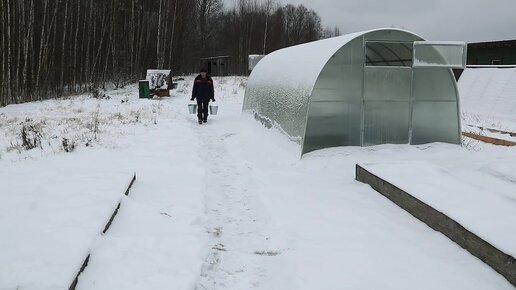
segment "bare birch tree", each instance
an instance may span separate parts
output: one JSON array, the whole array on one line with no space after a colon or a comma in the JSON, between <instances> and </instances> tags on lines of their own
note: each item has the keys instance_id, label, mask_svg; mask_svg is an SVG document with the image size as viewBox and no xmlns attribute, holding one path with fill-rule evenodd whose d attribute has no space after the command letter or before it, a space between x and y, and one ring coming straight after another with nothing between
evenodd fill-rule
<instances>
[{"instance_id":1,"label":"bare birch tree","mask_svg":"<svg viewBox=\"0 0 516 290\"><path fill-rule=\"evenodd\" d=\"M12 50L11 29L11 16L10 1L6 1L6 20L7 24L6 28L7 34L6 40L7 48L7 71L6 69L7 75L6 87L7 89L7 97L12 103L11 81L11 74L12 56L11 54Z\"/></svg>"},{"instance_id":2,"label":"bare birch tree","mask_svg":"<svg viewBox=\"0 0 516 290\"><path fill-rule=\"evenodd\" d=\"M65 67L66 45L66 40L68 24L68 4L70 1L65 0L64 14L63 27L62 37L61 50L61 62L59 88L61 90L63 89L65 85L64 83Z\"/></svg>"},{"instance_id":3,"label":"bare birch tree","mask_svg":"<svg viewBox=\"0 0 516 290\"><path fill-rule=\"evenodd\" d=\"M4 79L6 79L5 67L6 63L5 52L7 50L5 46L6 45L5 32L5 26L7 23L5 16L5 11L4 2L0 0L0 20L1 18L0 25L0 66L0 107L5 105L7 102L5 99L5 84Z\"/></svg>"}]
</instances>

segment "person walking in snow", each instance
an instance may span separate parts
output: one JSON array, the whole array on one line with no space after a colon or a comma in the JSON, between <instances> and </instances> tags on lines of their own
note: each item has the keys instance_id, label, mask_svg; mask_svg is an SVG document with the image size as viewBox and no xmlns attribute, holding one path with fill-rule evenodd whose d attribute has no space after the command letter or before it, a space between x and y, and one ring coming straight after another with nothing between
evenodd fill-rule
<instances>
[{"instance_id":1,"label":"person walking in snow","mask_svg":"<svg viewBox=\"0 0 516 290\"><path fill-rule=\"evenodd\" d=\"M197 100L197 112L198 120L199 124L206 123L208 115L208 107L210 100L215 102L214 95L214 91L213 80L208 74L206 69L202 68L199 75L195 78L192 93L191 102L195 99Z\"/></svg>"}]
</instances>

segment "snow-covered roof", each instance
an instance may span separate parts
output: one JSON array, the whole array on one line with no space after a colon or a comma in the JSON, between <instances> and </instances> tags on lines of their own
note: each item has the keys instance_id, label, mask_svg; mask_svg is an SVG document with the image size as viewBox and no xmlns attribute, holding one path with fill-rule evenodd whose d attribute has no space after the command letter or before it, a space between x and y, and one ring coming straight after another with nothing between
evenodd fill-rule
<instances>
[{"instance_id":1,"label":"snow-covered roof","mask_svg":"<svg viewBox=\"0 0 516 290\"><path fill-rule=\"evenodd\" d=\"M147 75L152 74L157 74L157 73L169 75L171 72L171 70L163 69L148 69L147 71Z\"/></svg>"},{"instance_id":2,"label":"snow-covered roof","mask_svg":"<svg viewBox=\"0 0 516 290\"><path fill-rule=\"evenodd\" d=\"M278 85L290 87L312 87L315 83L321 71L330 58L342 47L349 42L356 38L371 32L386 30L407 32L413 34L413 33L405 30L389 28L381 28L372 30L358 32L307 43L289 47L275 51L265 56L256 66L250 76L249 80L249 84L258 83L266 83L270 85ZM290 75L289 79L284 77Z\"/></svg>"}]
</instances>

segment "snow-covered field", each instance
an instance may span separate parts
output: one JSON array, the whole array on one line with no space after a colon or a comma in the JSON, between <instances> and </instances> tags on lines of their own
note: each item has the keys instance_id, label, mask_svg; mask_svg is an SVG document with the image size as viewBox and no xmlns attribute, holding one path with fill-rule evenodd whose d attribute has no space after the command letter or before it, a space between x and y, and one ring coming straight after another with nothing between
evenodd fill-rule
<instances>
[{"instance_id":1,"label":"snow-covered field","mask_svg":"<svg viewBox=\"0 0 516 290\"><path fill-rule=\"evenodd\" d=\"M516 67L507 67L503 68L469 68L465 69L460 78L458 84L459 91L461 95L461 104L463 124L463 131L469 132L484 136L516 142ZM488 129L494 129L502 132L494 132ZM512 137L509 133L514 133Z\"/></svg>"},{"instance_id":2,"label":"snow-covered field","mask_svg":"<svg viewBox=\"0 0 516 290\"><path fill-rule=\"evenodd\" d=\"M355 163L367 164L391 175L408 188L432 187L438 190L435 202L450 199L445 208L468 222L478 222L473 213L477 210L489 211L493 220L507 218L503 236L484 223L476 226L491 229L486 233L509 251L516 245L513 215L504 216L495 204L482 208L482 202L500 202L505 210L516 209L516 179L515 148L497 147L466 140L464 147L439 143L418 146L392 145L332 148L313 152L299 159L299 147L275 129L266 129L250 116L240 114L246 77L214 78L219 115L210 117L207 124L199 125L187 109L193 76L180 82L172 97L160 99L138 99L136 86L108 93L111 99L94 99L87 96L10 106L0 109L0 289L67 289L87 254L91 254L89 265L79 278L77 289L429 289L514 289L505 279L442 235L432 230L367 186L354 180ZM120 199L121 208L109 231L102 236L103 225ZM138 178L127 198L122 194L135 171ZM36 149L26 150L27 144L35 144ZM23 129L26 139L40 142L23 142Z\"/></svg>"}]
</instances>

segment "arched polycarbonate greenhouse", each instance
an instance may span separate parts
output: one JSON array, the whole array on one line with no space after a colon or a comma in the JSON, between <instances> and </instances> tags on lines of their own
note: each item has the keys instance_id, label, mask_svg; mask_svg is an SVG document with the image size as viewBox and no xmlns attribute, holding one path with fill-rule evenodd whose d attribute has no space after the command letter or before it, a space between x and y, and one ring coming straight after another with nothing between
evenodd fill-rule
<instances>
[{"instance_id":1,"label":"arched polycarbonate greenhouse","mask_svg":"<svg viewBox=\"0 0 516 290\"><path fill-rule=\"evenodd\" d=\"M301 154L323 148L348 145L355 146L364 146L388 143L403 144L419 144L439 141L460 144L460 123L458 95L456 82L451 68L463 68L465 64L465 44L458 42L428 42L412 32L395 29L376 29L303 44L276 51L266 56L256 65L249 78L245 94L243 110L252 113L263 122L276 126L302 146Z\"/></svg>"}]
</instances>

